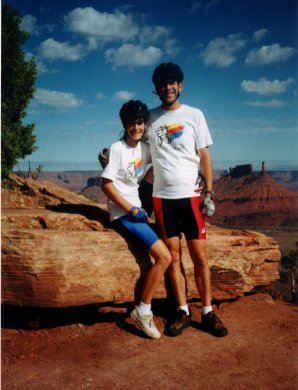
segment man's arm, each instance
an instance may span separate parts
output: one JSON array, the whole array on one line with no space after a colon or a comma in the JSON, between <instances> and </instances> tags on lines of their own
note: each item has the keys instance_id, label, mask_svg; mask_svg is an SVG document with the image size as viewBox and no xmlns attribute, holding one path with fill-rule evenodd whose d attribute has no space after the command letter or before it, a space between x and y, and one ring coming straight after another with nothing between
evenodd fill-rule
<instances>
[{"instance_id":1,"label":"man's arm","mask_svg":"<svg viewBox=\"0 0 298 390\"><path fill-rule=\"evenodd\" d=\"M153 184L154 178L153 167L151 166L146 173L143 179L144 180L148 183L151 184Z\"/></svg>"},{"instance_id":2,"label":"man's arm","mask_svg":"<svg viewBox=\"0 0 298 390\"><path fill-rule=\"evenodd\" d=\"M198 152L200 159L200 169L206 183L204 192L206 196L207 195L204 199L201 204L201 209L202 213L208 216L212 216L215 212L214 199L214 195L212 191L213 182L212 173L212 159L208 147L199 150Z\"/></svg>"},{"instance_id":3,"label":"man's arm","mask_svg":"<svg viewBox=\"0 0 298 390\"><path fill-rule=\"evenodd\" d=\"M199 149L198 152L200 159L200 169L201 173L205 180L205 192L207 191L211 191L213 186L212 167L212 159L208 147L204 147L206 148Z\"/></svg>"}]
</instances>

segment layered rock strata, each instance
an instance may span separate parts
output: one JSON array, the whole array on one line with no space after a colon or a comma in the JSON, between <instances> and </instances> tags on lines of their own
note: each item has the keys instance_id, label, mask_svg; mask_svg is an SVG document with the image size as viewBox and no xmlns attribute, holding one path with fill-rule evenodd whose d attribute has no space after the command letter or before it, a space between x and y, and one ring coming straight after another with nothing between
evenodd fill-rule
<instances>
[{"instance_id":1,"label":"layered rock strata","mask_svg":"<svg viewBox=\"0 0 298 390\"><path fill-rule=\"evenodd\" d=\"M63 307L99 303L132 301L138 298L143 278L152 261L143 246L110 228L105 207L99 205L50 183L42 183L31 180L23 180L13 177L11 189L3 189L2 194L2 303L8 304L41 307ZM280 254L279 248L272 238L256 232L229 230L208 225L208 258L211 269L213 298L220 300L234 298L242 295L257 286L270 284L279 278L278 269ZM182 251L183 265L186 277L188 298L197 298L198 294L193 275L193 267L184 239L182 239ZM155 298L166 298L171 292L166 276L156 289Z\"/></svg>"}]
</instances>

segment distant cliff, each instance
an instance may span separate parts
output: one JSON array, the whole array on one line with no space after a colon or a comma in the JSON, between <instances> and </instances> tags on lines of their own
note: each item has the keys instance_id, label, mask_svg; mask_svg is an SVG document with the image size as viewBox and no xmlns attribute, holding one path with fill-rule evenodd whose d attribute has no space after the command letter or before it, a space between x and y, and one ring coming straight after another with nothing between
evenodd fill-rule
<instances>
[{"instance_id":1,"label":"distant cliff","mask_svg":"<svg viewBox=\"0 0 298 390\"><path fill-rule=\"evenodd\" d=\"M241 226L250 227L298 227L298 197L297 193L290 191L280 184L266 172L266 167L264 164L262 172L258 174L254 173L249 165L231 168L230 174L218 179L214 184L214 189L216 193L216 212L212 219L212 223L222 226L231 227Z\"/></svg>"},{"instance_id":2,"label":"distant cliff","mask_svg":"<svg viewBox=\"0 0 298 390\"><path fill-rule=\"evenodd\" d=\"M70 190L80 193L81 191L95 187L99 187L101 183L101 170L96 171L78 171L44 172L41 173L38 180L43 181L50 181ZM268 171L267 174L275 179L278 183L291 190L298 193L298 170L294 171ZM215 181L224 176L228 175L229 172L226 170L214 170L213 175L214 181ZM256 171L256 174L259 174L259 171Z\"/></svg>"},{"instance_id":3,"label":"distant cliff","mask_svg":"<svg viewBox=\"0 0 298 390\"><path fill-rule=\"evenodd\" d=\"M297 193L293 192L298 190L298 171L277 171L267 172L265 164L263 167L266 172L253 172L251 163L230 168L230 174L224 170L215 170L213 176L217 199L216 204L216 212L210 221L223 226L274 227L297 227ZM106 203L106 198L101 189L101 170L97 171L86 171L46 172L41 173L39 181L47 180L57 184L62 187L75 192L80 193L92 200L101 203ZM259 189L264 186L263 190Z\"/></svg>"}]
</instances>

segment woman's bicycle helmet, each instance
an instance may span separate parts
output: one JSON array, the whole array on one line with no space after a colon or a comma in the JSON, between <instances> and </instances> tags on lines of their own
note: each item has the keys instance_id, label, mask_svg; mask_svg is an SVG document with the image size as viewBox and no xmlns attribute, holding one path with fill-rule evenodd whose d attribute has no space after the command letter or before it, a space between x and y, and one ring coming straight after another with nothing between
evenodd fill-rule
<instances>
[{"instance_id":1,"label":"woman's bicycle helmet","mask_svg":"<svg viewBox=\"0 0 298 390\"><path fill-rule=\"evenodd\" d=\"M127 124L130 122L143 118L145 123L147 123L149 119L149 113L148 108L146 104L138 100L131 100L126 103L124 103L120 110L119 114L124 128L126 128Z\"/></svg>"}]
</instances>

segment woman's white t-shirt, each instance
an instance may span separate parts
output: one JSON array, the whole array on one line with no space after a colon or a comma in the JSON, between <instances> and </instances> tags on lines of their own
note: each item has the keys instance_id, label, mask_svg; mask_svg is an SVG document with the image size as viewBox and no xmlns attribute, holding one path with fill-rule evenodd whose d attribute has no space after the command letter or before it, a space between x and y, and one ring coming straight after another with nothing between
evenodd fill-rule
<instances>
[{"instance_id":1,"label":"woman's white t-shirt","mask_svg":"<svg viewBox=\"0 0 298 390\"><path fill-rule=\"evenodd\" d=\"M133 205L137 207L141 207L141 202L139 198L138 190L139 184L143 178L146 172L146 165L151 162L149 145L145 142L140 141L135 148L128 146L124 140L121 140L111 145L109 156L109 161L102 173L102 177L112 180L115 187L122 197L124 198ZM110 220L112 221L128 213L110 200L108 200L107 204L110 215Z\"/></svg>"}]
</instances>

